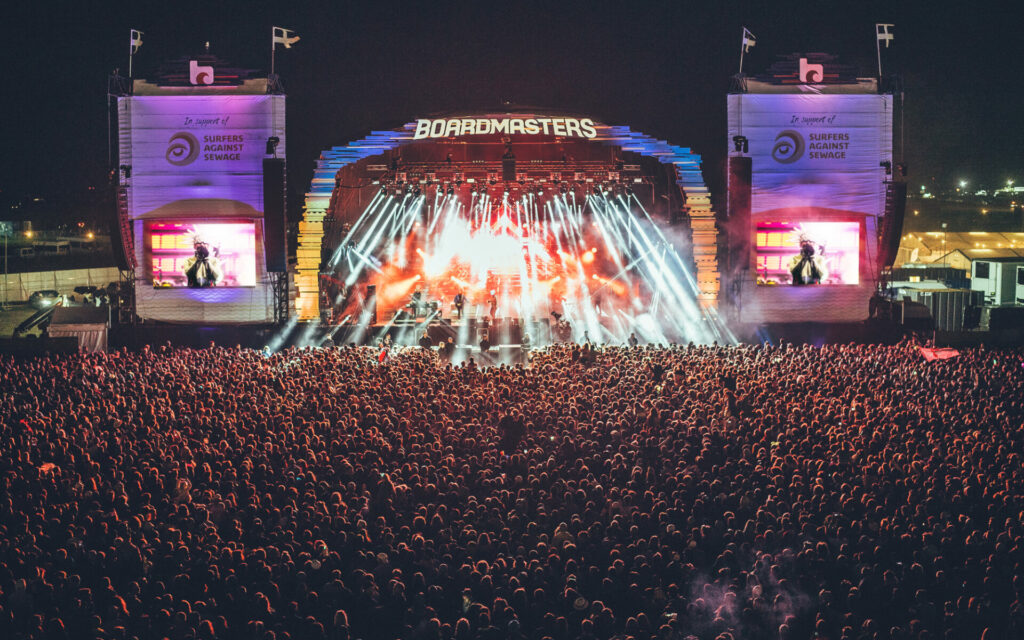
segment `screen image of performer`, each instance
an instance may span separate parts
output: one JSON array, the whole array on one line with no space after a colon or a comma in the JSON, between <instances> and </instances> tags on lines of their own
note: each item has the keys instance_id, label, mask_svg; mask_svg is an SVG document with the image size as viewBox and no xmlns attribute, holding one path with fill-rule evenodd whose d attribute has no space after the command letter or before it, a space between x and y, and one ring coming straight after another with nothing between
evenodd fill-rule
<instances>
[{"instance_id":1,"label":"screen image of performer","mask_svg":"<svg viewBox=\"0 0 1024 640\"><path fill-rule=\"evenodd\" d=\"M187 280L187 286L191 288L205 288L214 286L222 279L223 274L219 258L210 255L209 247L204 242L196 241L194 245L194 255L186 260L183 266L183 270Z\"/></svg>"},{"instance_id":2,"label":"screen image of performer","mask_svg":"<svg viewBox=\"0 0 1024 640\"><path fill-rule=\"evenodd\" d=\"M791 259L789 269L793 279L792 284L796 286L820 284L828 275L824 260L820 255L816 255L815 245L809 240L802 238L800 242L800 253Z\"/></svg>"}]
</instances>

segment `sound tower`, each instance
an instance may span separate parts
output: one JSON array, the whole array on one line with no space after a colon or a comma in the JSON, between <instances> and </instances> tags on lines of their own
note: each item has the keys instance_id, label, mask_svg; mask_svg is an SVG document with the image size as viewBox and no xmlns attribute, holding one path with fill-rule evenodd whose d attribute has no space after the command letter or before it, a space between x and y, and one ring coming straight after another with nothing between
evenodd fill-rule
<instances>
[{"instance_id":1,"label":"sound tower","mask_svg":"<svg viewBox=\"0 0 1024 640\"><path fill-rule=\"evenodd\" d=\"M879 268L891 267L897 255L902 233L906 204L907 182L886 182L886 194L884 216L882 222L879 240Z\"/></svg>"},{"instance_id":2,"label":"sound tower","mask_svg":"<svg viewBox=\"0 0 1024 640\"><path fill-rule=\"evenodd\" d=\"M130 267L126 245L131 241L130 237L126 240L124 235L119 212L115 216L110 217L108 226L115 264L118 270L123 271L128 271Z\"/></svg>"},{"instance_id":3,"label":"sound tower","mask_svg":"<svg viewBox=\"0 0 1024 640\"><path fill-rule=\"evenodd\" d=\"M729 253L728 262L733 278L745 277L741 273L750 270L752 261L751 250L751 240L753 236L751 221L752 157L732 156L728 158L728 202L727 207L728 219L727 226L729 237L727 245Z\"/></svg>"},{"instance_id":4,"label":"sound tower","mask_svg":"<svg viewBox=\"0 0 1024 640\"><path fill-rule=\"evenodd\" d=\"M128 215L127 190L123 187L118 187L116 194L116 210L115 215L109 219L109 230L113 248L115 266L121 271L127 271L135 268L134 241L132 223Z\"/></svg>"},{"instance_id":5,"label":"sound tower","mask_svg":"<svg viewBox=\"0 0 1024 640\"><path fill-rule=\"evenodd\" d=\"M263 162L264 241L266 261L266 271L271 272L287 272L286 215L285 188L285 160L278 158L265 158Z\"/></svg>"}]
</instances>

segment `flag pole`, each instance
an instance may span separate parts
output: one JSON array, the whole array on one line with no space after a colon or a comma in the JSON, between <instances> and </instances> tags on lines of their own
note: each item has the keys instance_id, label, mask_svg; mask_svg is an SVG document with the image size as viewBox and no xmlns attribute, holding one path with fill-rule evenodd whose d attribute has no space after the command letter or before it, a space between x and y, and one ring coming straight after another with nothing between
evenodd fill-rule
<instances>
[{"instance_id":1,"label":"flag pole","mask_svg":"<svg viewBox=\"0 0 1024 640\"><path fill-rule=\"evenodd\" d=\"M880 47L879 26L880 25L876 24L876 48L878 67L878 72L879 80L881 80L882 74L882 69L880 53Z\"/></svg>"},{"instance_id":2,"label":"flag pole","mask_svg":"<svg viewBox=\"0 0 1024 640\"><path fill-rule=\"evenodd\" d=\"M741 52L739 64L739 74L742 75L743 62L744 58L744 53L746 48L745 44L746 34L746 29L747 28L743 27L743 32L741 36Z\"/></svg>"},{"instance_id":3,"label":"flag pole","mask_svg":"<svg viewBox=\"0 0 1024 640\"><path fill-rule=\"evenodd\" d=\"M272 25L272 43L271 68L270 72L272 77L275 72L275 55L276 47L274 41L274 28Z\"/></svg>"},{"instance_id":4,"label":"flag pole","mask_svg":"<svg viewBox=\"0 0 1024 640\"><path fill-rule=\"evenodd\" d=\"M134 53L135 46L134 45L134 34L130 32L130 38L129 61L129 80L131 80L133 76L132 73L132 65Z\"/></svg>"}]
</instances>

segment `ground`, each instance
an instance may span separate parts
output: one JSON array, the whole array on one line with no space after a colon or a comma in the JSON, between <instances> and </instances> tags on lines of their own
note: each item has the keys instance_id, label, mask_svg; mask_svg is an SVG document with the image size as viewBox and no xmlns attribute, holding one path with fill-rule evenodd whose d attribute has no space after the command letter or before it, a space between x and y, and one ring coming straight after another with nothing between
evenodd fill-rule
<instances>
[{"instance_id":1,"label":"ground","mask_svg":"<svg viewBox=\"0 0 1024 640\"><path fill-rule=\"evenodd\" d=\"M8 309L0 309L0 338L7 338L12 337L15 328L22 322L31 316L36 311L26 303L13 303L8 305Z\"/></svg>"}]
</instances>

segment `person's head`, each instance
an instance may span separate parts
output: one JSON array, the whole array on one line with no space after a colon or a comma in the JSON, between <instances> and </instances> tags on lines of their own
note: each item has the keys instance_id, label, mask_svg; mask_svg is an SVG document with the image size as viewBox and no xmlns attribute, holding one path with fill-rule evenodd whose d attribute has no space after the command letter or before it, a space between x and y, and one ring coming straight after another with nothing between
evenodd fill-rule
<instances>
[{"instance_id":1,"label":"person's head","mask_svg":"<svg viewBox=\"0 0 1024 640\"><path fill-rule=\"evenodd\" d=\"M201 242L196 242L194 245L194 254L197 259L207 259L210 253L208 247L205 243Z\"/></svg>"}]
</instances>

